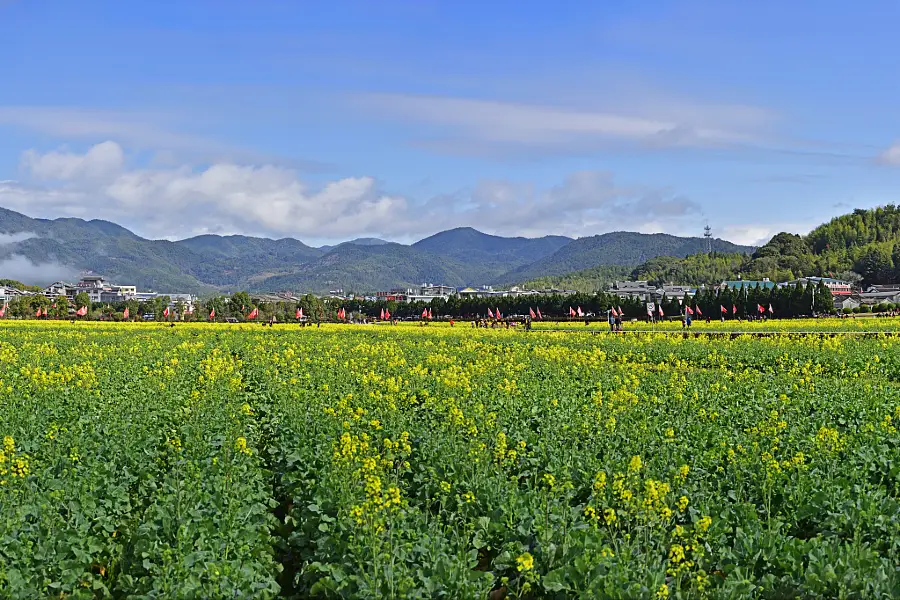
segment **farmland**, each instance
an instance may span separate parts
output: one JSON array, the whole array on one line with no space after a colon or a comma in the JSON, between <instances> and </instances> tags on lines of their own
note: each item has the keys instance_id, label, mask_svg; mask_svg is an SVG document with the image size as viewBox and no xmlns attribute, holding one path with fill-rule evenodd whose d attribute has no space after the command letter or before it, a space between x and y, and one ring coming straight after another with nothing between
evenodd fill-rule
<instances>
[{"instance_id":1,"label":"farmland","mask_svg":"<svg viewBox=\"0 0 900 600\"><path fill-rule=\"evenodd\" d=\"M900 596L900 402L898 338L891 336L682 337L679 330L631 336L429 327L327 325L315 328L208 325L2 323L0 332L0 597L330 598L890 598ZM890 321L873 319L863 326L888 328ZM822 320L789 327L824 327Z\"/></svg>"}]
</instances>

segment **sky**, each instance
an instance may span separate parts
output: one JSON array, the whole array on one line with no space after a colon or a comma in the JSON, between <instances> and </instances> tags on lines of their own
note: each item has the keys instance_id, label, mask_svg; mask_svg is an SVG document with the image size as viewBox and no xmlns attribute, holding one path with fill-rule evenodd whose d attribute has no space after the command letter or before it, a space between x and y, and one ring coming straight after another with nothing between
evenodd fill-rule
<instances>
[{"instance_id":1,"label":"sky","mask_svg":"<svg viewBox=\"0 0 900 600\"><path fill-rule=\"evenodd\" d=\"M854 4L829 0L620 2L484 0L172 1L141 2L0 0L0 206L40 218L77 217L115 221L148 238L178 239L208 233L295 237L315 246L368 235L407 243L448 228L466 226L503 236L588 235L621 230L700 236L707 223L716 237L757 245L779 231L803 233L839 214L894 202L900 179L900 79L896 75L900 3L877 0Z\"/></svg>"}]
</instances>

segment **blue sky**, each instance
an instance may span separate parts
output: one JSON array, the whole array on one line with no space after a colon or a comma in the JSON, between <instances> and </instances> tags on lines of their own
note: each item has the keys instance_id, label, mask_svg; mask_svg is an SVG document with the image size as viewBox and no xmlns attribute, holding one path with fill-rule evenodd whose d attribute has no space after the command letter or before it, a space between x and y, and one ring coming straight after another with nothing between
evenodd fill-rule
<instances>
[{"instance_id":1,"label":"blue sky","mask_svg":"<svg viewBox=\"0 0 900 600\"><path fill-rule=\"evenodd\" d=\"M207 232L296 237L315 244L367 235L407 242L449 227L466 225L500 235L587 235L623 229L697 236L707 221L718 236L753 244L782 229L803 233L822 221L855 208L894 202L900 179L900 81L894 75L898 54L894 41L900 3L874 1L853 7L845 2L529 2L497 1L151 2L0 0L0 205L38 217L76 216L114 220L145 236L174 239Z\"/></svg>"}]
</instances>

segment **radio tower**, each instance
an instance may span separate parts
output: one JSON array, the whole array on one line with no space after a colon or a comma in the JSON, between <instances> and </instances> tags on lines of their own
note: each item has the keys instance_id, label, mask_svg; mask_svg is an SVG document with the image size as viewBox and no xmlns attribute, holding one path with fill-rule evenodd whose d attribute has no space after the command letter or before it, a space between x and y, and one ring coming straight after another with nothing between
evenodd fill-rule
<instances>
[{"instance_id":1,"label":"radio tower","mask_svg":"<svg viewBox=\"0 0 900 600\"><path fill-rule=\"evenodd\" d=\"M706 240L707 246L707 250L708 254L712 254L712 238L711 229L708 223L704 226L704 237Z\"/></svg>"}]
</instances>

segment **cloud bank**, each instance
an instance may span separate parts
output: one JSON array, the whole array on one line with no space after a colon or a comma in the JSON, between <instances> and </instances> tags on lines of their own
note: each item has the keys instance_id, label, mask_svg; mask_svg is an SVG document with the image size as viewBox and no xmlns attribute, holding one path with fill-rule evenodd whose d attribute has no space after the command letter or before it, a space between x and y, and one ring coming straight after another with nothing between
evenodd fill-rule
<instances>
[{"instance_id":1,"label":"cloud bank","mask_svg":"<svg viewBox=\"0 0 900 600\"><path fill-rule=\"evenodd\" d=\"M63 150L41 153L31 150L24 153L20 164L30 183L0 182L0 205L38 216L98 216L124 224L149 237L177 238L204 233L252 232L267 235L287 235L310 239L343 239L362 236L401 237L428 234L451 227L470 226L501 235L543 235L549 233L579 236L619 229L646 231L674 231L685 225L692 231L699 227L689 221L701 211L696 202L665 189L619 184L609 172L581 171L568 174L559 184L546 188L505 180L484 180L468 190L422 199L413 199L384 191L374 177L346 177L311 188L293 170L273 165L247 165L224 162L196 168L186 165L167 168L129 168L121 145L107 140L80 154Z\"/></svg>"}]
</instances>

